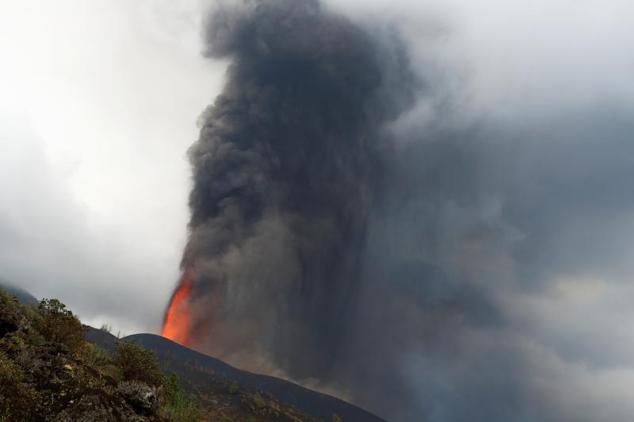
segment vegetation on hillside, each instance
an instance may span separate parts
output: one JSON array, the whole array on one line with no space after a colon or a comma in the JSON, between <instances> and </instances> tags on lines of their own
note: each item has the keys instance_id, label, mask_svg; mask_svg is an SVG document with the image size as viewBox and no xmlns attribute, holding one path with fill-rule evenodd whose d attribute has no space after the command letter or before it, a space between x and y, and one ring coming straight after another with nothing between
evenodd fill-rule
<instances>
[{"instance_id":1,"label":"vegetation on hillside","mask_svg":"<svg viewBox=\"0 0 634 422\"><path fill-rule=\"evenodd\" d=\"M135 343L112 337L114 341L103 347L85 340L85 330L78 318L57 299L45 299L36 304L22 304L13 296L0 288L0 422L19 421L90 422L94 421L175 422L209 421L228 422L317 422L316 418L309 416L263 392L242 386L233 381L199 369L188 362L162 361L162 370L154 353ZM108 326L93 331L110 337ZM188 381L182 385L174 370ZM332 422L342 421L337 415L332 415ZM205 379L195 383L190 382L201 377Z\"/></svg>"},{"instance_id":2,"label":"vegetation on hillside","mask_svg":"<svg viewBox=\"0 0 634 422\"><path fill-rule=\"evenodd\" d=\"M56 299L44 299L37 305L22 305L13 296L0 289L0 421L183 421L203 420L203 411L194 399L183 392L175 375L166 376L161 372L154 354L133 343L119 342L112 353L84 340L84 329L76 316Z\"/></svg>"}]
</instances>

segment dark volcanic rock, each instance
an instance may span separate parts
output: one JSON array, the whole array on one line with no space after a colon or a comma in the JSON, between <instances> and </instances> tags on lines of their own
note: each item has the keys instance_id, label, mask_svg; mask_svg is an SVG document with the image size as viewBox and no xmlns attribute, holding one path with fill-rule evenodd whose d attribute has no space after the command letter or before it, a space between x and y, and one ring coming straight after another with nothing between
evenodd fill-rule
<instances>
[{"instance_id":1,"label":"dark volcanic rock","mask_svg":"<svg viewBox=\"0 0 634 422\"><path fill-rule=\"evenodd\" d=\"M137 381L125 381L118 384L117 391L139 414L150 415L155 413L158 405L158 396L156 388L151 387L144 383Z\"/></svg>"}]
</instances>

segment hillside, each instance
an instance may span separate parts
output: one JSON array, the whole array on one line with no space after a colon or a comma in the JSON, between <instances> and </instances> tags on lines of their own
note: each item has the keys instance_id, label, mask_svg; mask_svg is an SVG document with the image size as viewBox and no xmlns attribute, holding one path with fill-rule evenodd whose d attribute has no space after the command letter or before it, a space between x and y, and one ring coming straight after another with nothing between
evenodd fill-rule
<instances>
[{"instance_id":1,"label":"hillside","mask_svg":"<svg viewBox=\"0 0 634 422\"><path fill-rule=\"evenodd\" d=\"M38 305L20 304L16 298L5 291L0 291L0 421L168 421L173 413L173 407L187 400L176 401L182 397L175 382L164 377L151 353L132 343L120 343L112 353L106 353L94 345L85 341L83 327L77 318L58 300L42 300ZM190 414L198 415L196 408L192 404Z\"/></svg>"},{"instance_id":2,"label":"hillside","mask_svg":"<svg viewBox=\"0 0 634 422\"><path fill-rule=\"evenodd\" d=\"M4 290L9 293L13 295L17 298L20 303L27 304L38 304L39 301L31 294L25 290L19 287L0 279L0 289Z\"/></svg>"},{"instance_id":3,"label":"hillside","mask_svg":"<svg viewBox=\"0 0 634 422\"><path fill-rule=\"evenodd\" d=\"M183 388L198 398L205 407L213 407L223 402L223 407L231 407L236 398L250 400L257 395L274 408L282 406L286 403L310 416L307 420L335 421L339 420L347 422L384 422L381 418L339 399L307 389L291 382L273 377L251 373L237 369L215 358L194 351L160 336L149 334L137 334L126 337L120 340L135 342L156 353L161 368L166 372L175 372L183 381ZM106 349L113 350L118 340L114 335L87 326L87 339Z\"/></svg>"},{"instance_id":4,"label":"hillside","mask_svg":"<svg viewBox=\"0 0 634 422\"><path fill-rule=\"evenodd\" d=\"M157 335L141 334L119 339L104 331L85 326L60 302L54 299L37 302L30 294L21 295L22 303L13 295L0 288L0 421L28 420L37 421L230 421L265 422L359 421L378 422L382 420L354 406L333 397L315 392L283 380L239 370L219 360L194 351Z\"/></svg>"},{"instance_id":5,"label":"hillside","mask_svg":"<svg viewBox=\"0 0 634 422\"><path fill-rule=\"evenodd\" d=\"M287 403L307 414L320 420L328 421L340 419L346 422L384 422L380 418L346 402L328 395L319 393L281 379L240 370L212 357L194 351L160 336L149 334L137 334L125 338L126 341L133 341L155 352L163 369L167 371L173 371L179 374L184 381L184 388L200 395L203 400L210 391L237 388L242 392L253 394L258 393L269 400Z\"/></svg>"}]
</instances>

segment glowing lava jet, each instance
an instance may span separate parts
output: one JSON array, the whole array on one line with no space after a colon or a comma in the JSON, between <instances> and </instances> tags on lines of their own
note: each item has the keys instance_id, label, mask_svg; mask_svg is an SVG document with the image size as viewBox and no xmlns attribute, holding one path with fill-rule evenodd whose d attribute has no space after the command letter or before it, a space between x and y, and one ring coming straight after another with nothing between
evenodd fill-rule
<instances>
[{"instance_id":1,"label":"glowing lava jet","mask_svg":"<svg viewBox=\"0 0 634 422\"><path fill-rule=\"evenodd\" d=\"M191 289L191 282L188 271L185 271L178 287L173 294L165 315L161 335L174 341L181 344L186 344L188 339L189 319L189 296Z\"/></svg>"}]
</instances>

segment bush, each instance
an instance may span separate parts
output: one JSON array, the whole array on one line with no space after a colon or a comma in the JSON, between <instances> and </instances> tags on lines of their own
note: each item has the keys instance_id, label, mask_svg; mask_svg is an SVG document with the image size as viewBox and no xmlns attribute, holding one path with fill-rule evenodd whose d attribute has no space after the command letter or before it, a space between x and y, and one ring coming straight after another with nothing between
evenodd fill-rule
<instances>
[{"instance_id":1,"label":"bush","mask_svg":"<svg viewBox=\"0 0 634 422\"><path fill-rule=\"evenodd\" d=\"M158 365L156 357L152 351L147 350L136 344L130 342L118 341L114 357L114 362L120 369L123 380L128 381L134 380L144 382L153 386L161 386L164 382L164 377Z\"/></svg>"},{"instance_id":2,"label":"bush","mask_svg":"<svg viewBox=\"0 0 634 422\"><path fill-rule=\"evenodd\" d=\"M55 343L61 343L68 347L70 351L74 352L78 351L84 345L84 332L81 323L65 305L56 299L43 299L40 303L38 309L42 317L41 321L37 321L38 330L44 337L48 341Z\"/></svg>"},{"instance_id":3,"label":"bush","mask_svg":"<svg viewBox=\"0 0 634 422\"><path fill-rule=\"evenodd\" d=\"M165 403L162 409L162 414L167 420L175 422L183 422L196 421L201 419L203 415L200 407L197 402L188 395L183 392L177 375L173 373L166 379L165 386Z\"/></svg>"},{"instance_id":4,"label":"bush","mask_svg":"<svg viewBox=\"0 0 634 422\"><path fill-rule=\"evenodd\" d=\"M265 400L259 392L256 392L253 397L253 401L255 405L258 409L266 407L266 402Z\"/></svg>"},{"instance_id":5,"label":"bush","mask_svg":"<svg viewBox=\"0 0 634 422\"><path fill-rule=\"evenodd\" d=\"M35 415L36 410L34 404L38 403L38 395L33 386L27 382L25 375L21 368L8 358L6 354L0 351L0 420L14 421L23 420L31 420Z\"/></svg>"},{"instance_id":6,"label":"bush","mask_svg":"<svg viewBox=\"0 0 634 422\"><path fill-rule=\"evenodd\" d=\"M102 368L111 364L112 364L112 360L108 352L97 345L87 341L81 351L80 355L83 359L86 364L93 367Z\"/></svg>"},{"instance_id":7,"label":"bush","mask_svg":"<svg viewBox=\"0 0 634 422\"><path fill-rule=\"evenodd\" d=\"M17 307L18 303L19 303L17 299L14 295L7 291L1 288L0 289L0 305L4 306L9 305L13 307Z\"/></svg>"},{"instance_id":8,"label":"bush","mask_svg":"<svg viewBox=\"0 0 634 422\"><path fill-rule=\"evenodd\" d=\"M237 394L239 392L240 388L239 384L236 382L232 382L229 387L228 390L229 393L233 395Z\"/></svg>"},{"instance_id":9,"label":"bush","mask_svg":"<svg viewBox=\"0 0 634 422\"><path fill-rule=\"evenodd\" d=\"M19 329L21 317L20 308L16 298L6 291L0 289L0 338Z\"/></svg>"}]
</instances>

